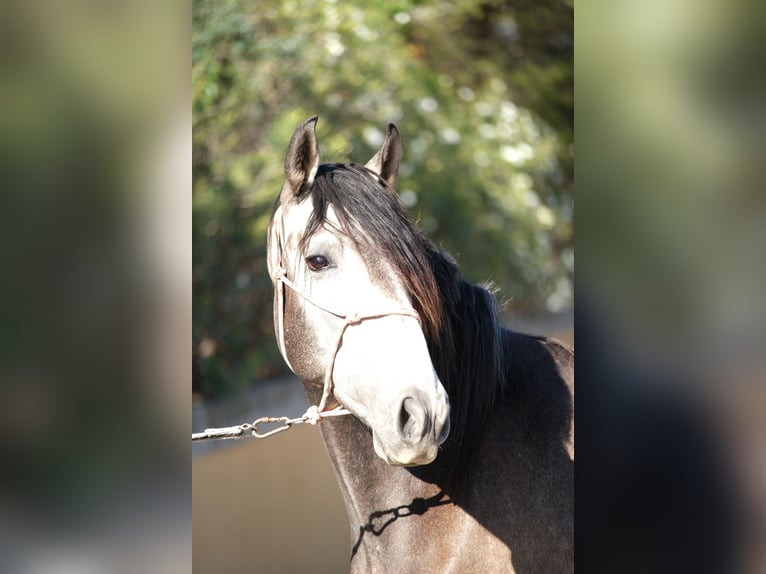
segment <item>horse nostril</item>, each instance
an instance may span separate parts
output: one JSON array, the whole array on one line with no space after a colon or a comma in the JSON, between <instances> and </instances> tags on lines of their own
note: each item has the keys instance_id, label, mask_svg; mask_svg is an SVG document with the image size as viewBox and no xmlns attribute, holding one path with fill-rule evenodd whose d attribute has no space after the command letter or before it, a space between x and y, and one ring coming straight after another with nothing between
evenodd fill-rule
<instances>
[{"instance_id":1,"label":"horse nostril","mask_svg":"<svg viewBox=\"0 0 766 574\"><path fill-rule=\"evenodd\" d=\"M445 421L437 438L437 443L440 445L446 440L449 434L450 430L450 420L448 415Z\"/></svg>"},{"instance_id":2,"label":"horse nostril","mask_svg":"<svg viewBox=\"0 0 766 574\"><path fill-rule=\"evenodd\" d=\"M412 444L421 440L424 435L428 432L429 420L426 409L415 399L411 397L407 397L403 401L399 412L398 429L400 436L404 441Z\"/></svg>"}]
</instances>

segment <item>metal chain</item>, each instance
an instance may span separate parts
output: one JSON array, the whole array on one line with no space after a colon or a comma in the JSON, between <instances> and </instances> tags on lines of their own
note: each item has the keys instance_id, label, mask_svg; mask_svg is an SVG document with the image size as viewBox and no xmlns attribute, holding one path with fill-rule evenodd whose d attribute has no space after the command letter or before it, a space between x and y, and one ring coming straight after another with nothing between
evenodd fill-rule
<instances>
[{"instance_id":1,"label":"metal chain","mask_svg":"<svg viewBox=\"0 0 766 574\"><path fill-rule=\"evenodd\" d=\"M250 438L256 438L261 439L269 437L290 429L293 425L300 424L317 425L323 418L352 414L347 409L337 408L319 413L317 406L312 406L299 418L279 417L261 417L252 422L229 427L213 428L206 429L202 432L192 434L192 441ZM279 427L263 432L258 431L258 425L280 423Z\"/></svg>"}]
</instances>

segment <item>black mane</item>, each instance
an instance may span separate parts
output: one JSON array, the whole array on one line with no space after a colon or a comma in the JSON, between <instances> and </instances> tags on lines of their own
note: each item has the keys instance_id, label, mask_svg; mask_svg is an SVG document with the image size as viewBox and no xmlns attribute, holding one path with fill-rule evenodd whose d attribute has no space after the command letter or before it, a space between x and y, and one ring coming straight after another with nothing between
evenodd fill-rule
<instances>
[{"instance_id":1,"label":"black mane","mask_svg":"<svg viewBox=\"0 0 766 574\"><path fill-rule=\"evenodd\" d=\"M500 397L506 387L501 331L497 319L499 311L495 297L487 288L472 284L463 279L454 260L446 253L434 248L430 254L432 269L435 273L443 307L444 323L438 338L428 342L433 363L448 394L451 406L451 432L443 448L451 450L451 456L448 483L455 491L468 476L468 470L494 408L496 399Z\"/></svg>"},{"instance_id":2,"label":"black mane","mask_svg":"<svg viewBox=\"0 0 766 574\"><path fill-rule=\"evenodd\" d=\"M368 169L354 164L322 164L318 169L313 184L305 185L298 195L299 199L310 194L314 208L301 244L302 249L314 232L327 223L327 206L333 206L343 233L358 242L361 254L382 256L392 265L406 285L414 307L421 317L432 361L449 397L451 408L449 437L442 448L448 458L448 483L465 474L474 456L497 398L505 386L503 361L501 351L501 330L497 322L498 306L489 289L471 284L463 279L454 260L425 237L402 205L395 191Z\"/></svg>"}]
</instances>

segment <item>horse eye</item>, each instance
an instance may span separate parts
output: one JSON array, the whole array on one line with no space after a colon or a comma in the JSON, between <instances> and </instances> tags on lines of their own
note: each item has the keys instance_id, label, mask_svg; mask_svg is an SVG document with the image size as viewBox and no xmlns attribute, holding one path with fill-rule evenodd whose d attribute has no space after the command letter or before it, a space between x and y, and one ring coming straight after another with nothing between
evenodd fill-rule
<instances>
[{"instance_id":1,"label":"horse eye","mask_svg":"<svg viewBox=\"0 0 766 574\"><path fill-rule=\"evenodd\" d=\"M318 271L325 268L329 267L329 261L324 256L319 255L315 256L311 256L306 259L308 266L312 271Z\"/></svg>"}]
</instances>

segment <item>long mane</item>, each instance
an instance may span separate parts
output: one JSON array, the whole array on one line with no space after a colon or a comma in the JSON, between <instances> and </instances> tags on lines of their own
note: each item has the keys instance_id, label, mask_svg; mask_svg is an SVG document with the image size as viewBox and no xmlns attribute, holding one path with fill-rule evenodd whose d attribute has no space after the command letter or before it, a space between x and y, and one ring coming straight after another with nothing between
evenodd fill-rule
<instances>
[{"instance_id":1,"label":"long mane","mask_svg":"<svg viewBox=\"0 0 766 574\"><path fill-rule=\"evenodd\" d=\"M425 237L401 203L396 192L367 168L353 164L324 164L319 167L313 182L300 191L297 198L309 193L314 207L301 244L301 250L314 232L327 223L327 207L333 207L343 233L357 242L361 253L369 259L381 256L392 265L406 287L416 311L420 314L432 361L449 397L451 406L450 435L442 448L449 453L449 484L455 483L455 477L469 468L497 399L505 385L497 302L488 288L471 284L463 279L454 260Z\"/></svg>"}]
</instances>

